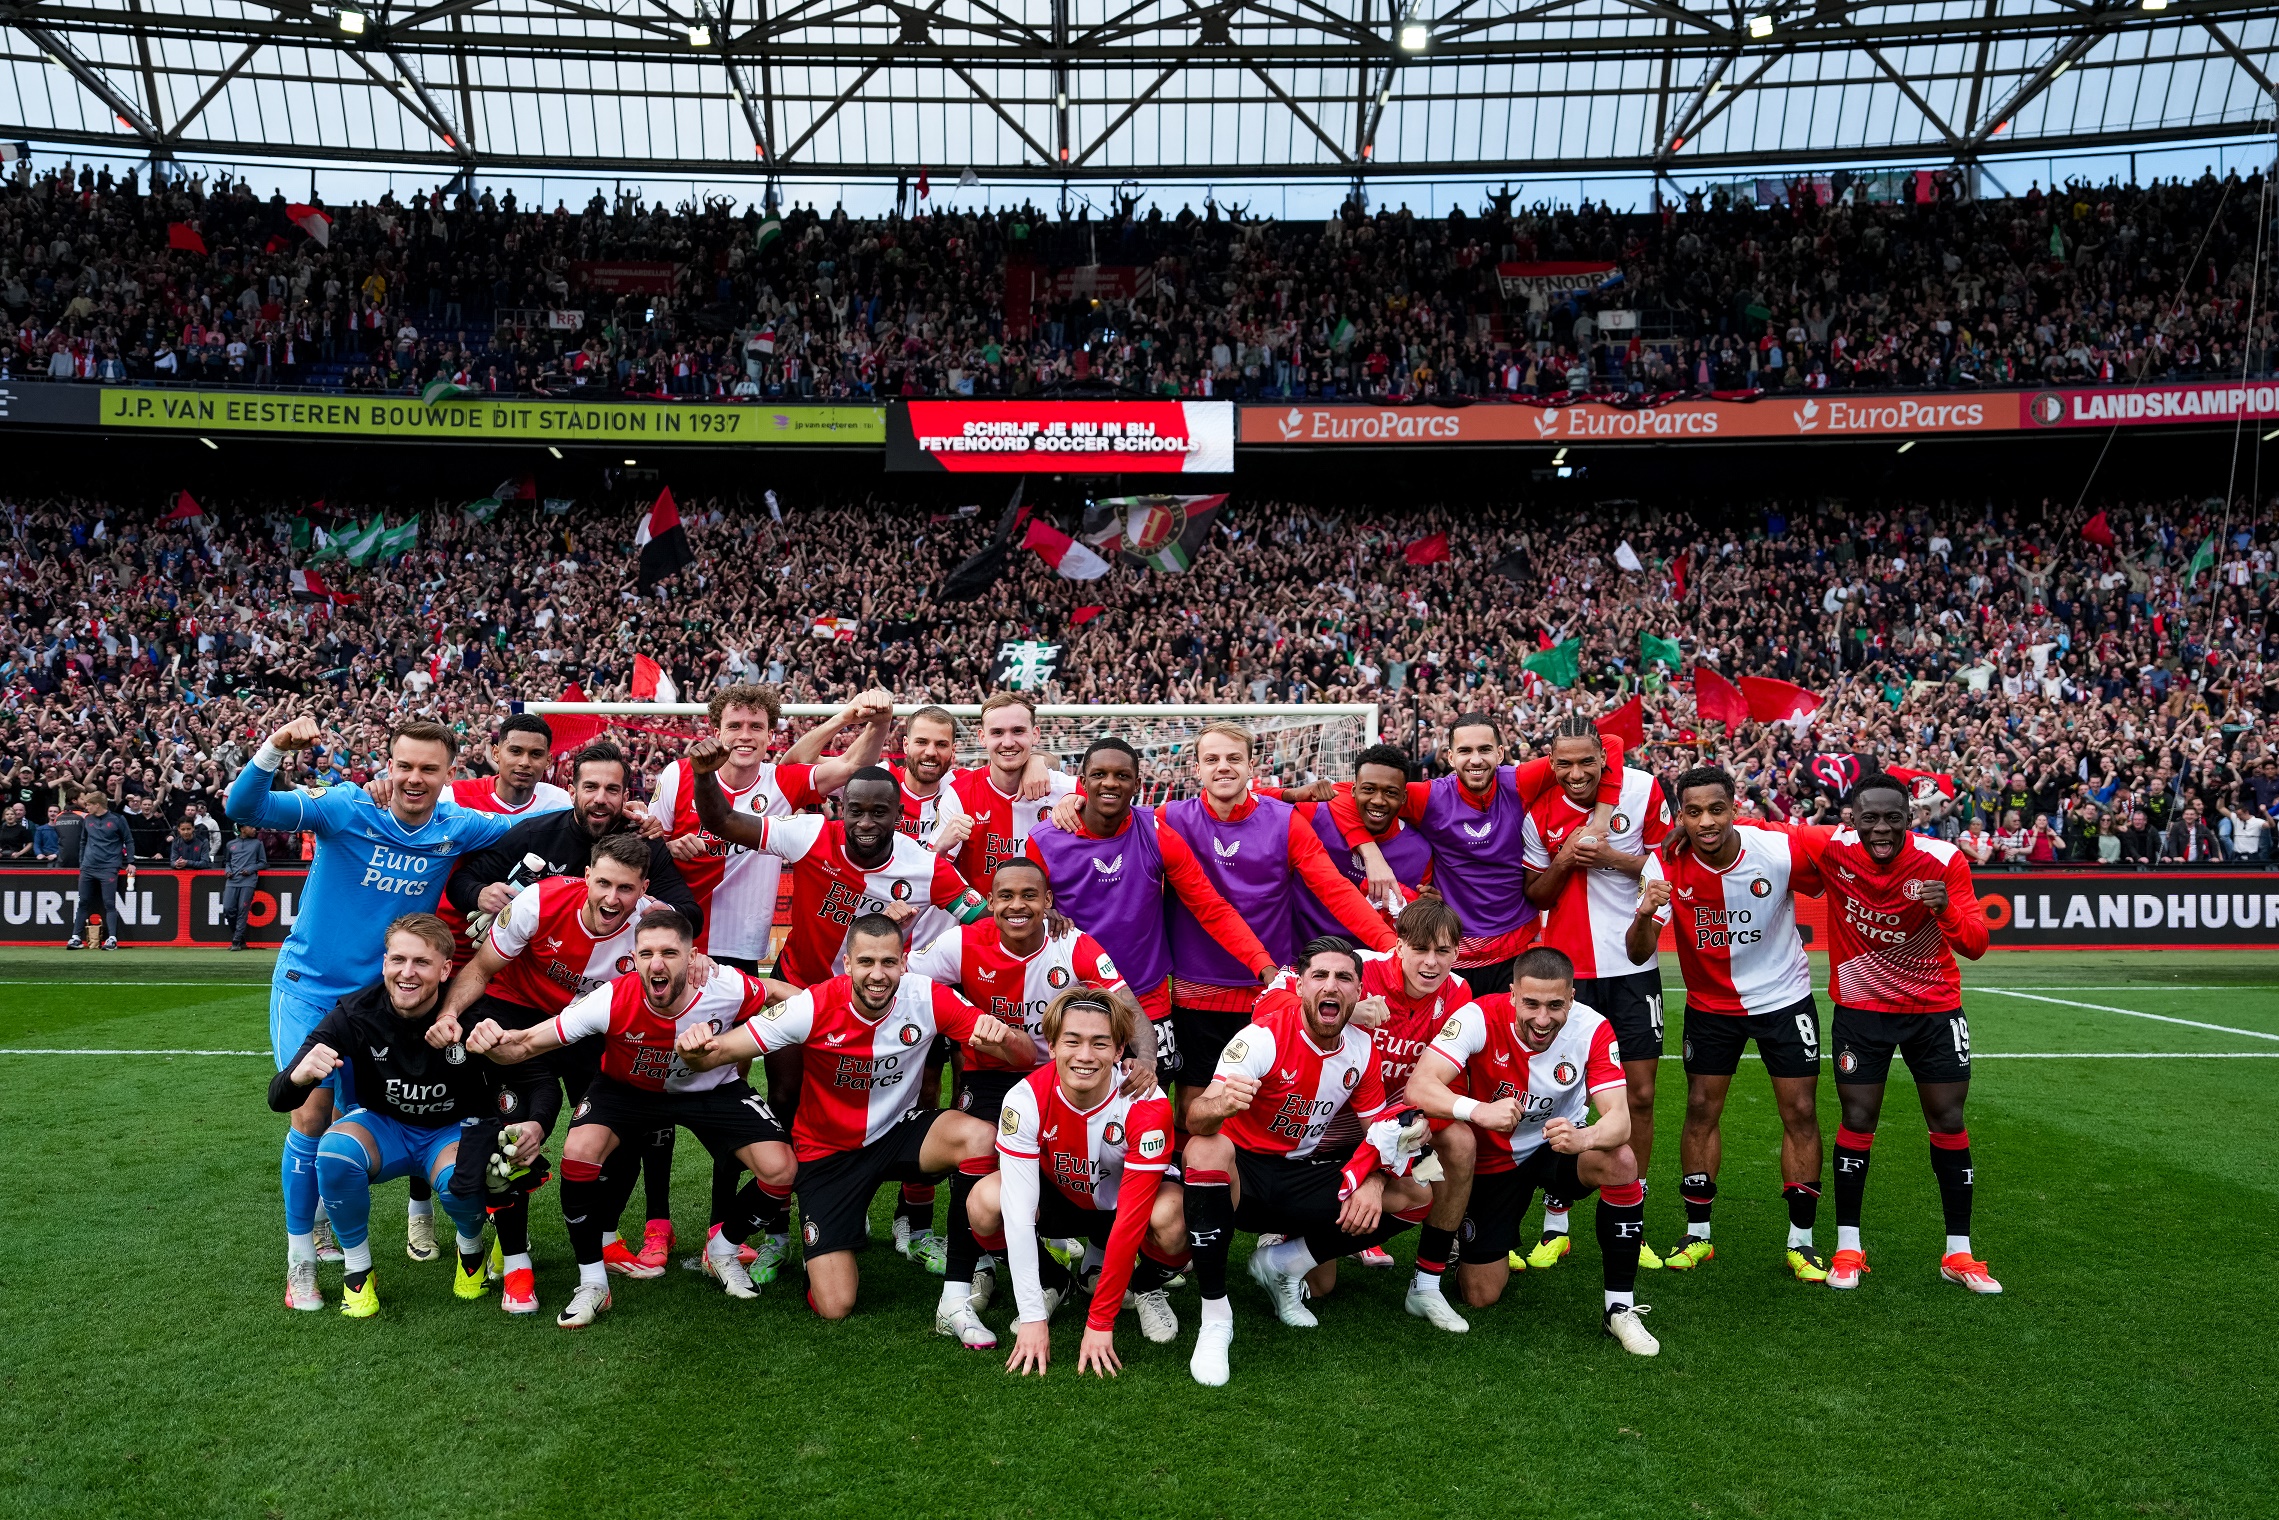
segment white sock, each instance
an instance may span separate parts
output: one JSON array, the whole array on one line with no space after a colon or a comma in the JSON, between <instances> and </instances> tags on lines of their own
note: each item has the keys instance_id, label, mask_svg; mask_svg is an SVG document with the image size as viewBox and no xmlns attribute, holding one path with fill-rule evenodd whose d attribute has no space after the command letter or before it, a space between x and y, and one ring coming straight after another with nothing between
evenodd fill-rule
<instances>
[{"instance_id":1,"label":"white sock","mask_svg":"<svg viewBox=\"0 0 2279 1520\"><path fill-rule=\"evenodd\" d=\"M1087 1275L1100 1269L1104 1262L1104 1247L1094 1243L1087 1243L1079 1275Z\"/></svg>"},{"instance_id":2,"label":"white sock","mask_svg":"<svg viewBox=\"0 0 2279 1520\"><path fill-rule=\"evenodd\" d=\"M1605 1310L1610 1313L1618 1309L1631 1309L1635 1307L1634 1291L1626 1290L1606 1290L1604 1294Z\"/></svg>"},{"instance_id":3,"label":"white sock","mask_svg":"<svg viewBox=\"0 0 2279 1520\"><path fill-rule=\"evenodd\" d=\"M604 1264L598 1261L591 1263L579 1263L580 1287L592 1287L606 1290L608 1286L608 1274Z\"/></svg>"},{"instance_id":4,"label":"white sock","mask_svg":"<svg viewBox=\"0 0 2279 1520\"><path fill-rule=\"evenodd\" d=\"M1233 1318L1230 1300L1223 1296L1215 1299L1206 1298L1200 1299L1200 1321L1205 1324L1216 1323L1233 1324Z\"/></svg>"},{"instance_id":5,"label":"white sock","mask_svg":"<svg viewBox=\"0 0 2279 1520\"><path fill-rule=\"evenodd\" d=\"M504 1259L504 1269L509 1272L533 1270L532 1257L527 1253L508 1254Z\"/></svg>"},{"instance_id":6,"label":"white sock","mask_svg":"<svg viewBox=\"0 0 2279 1520\"><path fill-rule=\"evenodd\" d=\"M315 1262L317 1258L315 1241L313 1233L303 1234L288 1234L288 1263L300 1261Z\"/></svg>"},{"instance_id":7,"label":"white sock","mask_svg":"<svg viewBox=\"0 0 2279 1520\"><path fill-rule=\"evenodd\" d=\"M459 1232L455 1224L454 1231L456 1248L462 1256L471 1256L484 1253L485 1244L481 1235L470 1236Z\"/></svg>"},{"instance_id":8,"label":"white sock","mask_svg":"<svg viewBox=\"0 0 2279 1520\"><path fill-rule=\"evenodd\" d=\"M992 1276L996 1275L997 1263L993 1254L984 1251L977 1258L976 1270L977 1276L986 1273Z\"/></svg>"},{"instance_id":9,"label":"white sock","mask_svg":"<svg viewBox=\"0 0 2279 1520\"><path fill-rule=\"evenodd\" d=\"M1812 1249L1814 1233L1811 1228L1791 1225L1788 1231L1787 1245L1792 1248Z\"/></svg>"},{"instance_id":10,"label":"white sock","mask_svg":"<svg viewBox=\"0 0 2279 1520\"><path fill-rule=\"evenodd\" d=\"M969 1305L974 1290L970 1279L962 1282L944 1281L939 1306L940 1311L949 1312Z\"/></svg>"},{"instance_id":11,"label":"white sock","mask_svg":"<svg viewBox=\"0 0 2279 1520\"><path fill-rule=\"evenodd\" d=\"M717 1261L724 1261L734 1257L739 1253L736 1243L730 1242L720 1230L715 1229L709 1233L705 1248L706 1254Z\"/></svg>"},{"instance_id":12,"label":"white sock","mask_svg":"<svg viewBox=\"0 0 2279 1520\"><path fill-rule=\"evenodd\" d=\"M1554 1211L1546 1209L1543 1218L1543 1233L1549 1235L1569 1233L1570 1221L1570 1210L1564 1209Z\"/></svg>"},{"instance_id":13,"label":"white sock","mask_svg":"<svg viewBox=\"0 0 2279 1520\"><path fill-rule=\"evenodd\" d=\"M329 1226L329 1214L325 1206L320 1199L315 1209L313 1219L319 1226Z\"/></svg>"},{"instance_id":14,"label":"white sock","mask_svg":"<svg viewBox=\"0 0 2279 1520\"><path fill-rule=\"evenodd\" d=\"M1686 1228L1686 1233L1691 1237L1704 1240L1711 1239L1711 1223L1706 1220L1697 1222L1689 1221Z\"/></svg>"},{"instance_id":15,"label":"white sock","mask_svg":"<svg viewBox=\"0 0 2279 1520\"><path fill-rule=\"evenodd\" d=\"M351 1274L370 1271L373 1264L369 1239L361 1245L350 1247L343 1247L344 1255L344 1272Z\"/></svg>"},{"instance_id":16,"label":"white sock","mask_svg":"<svg viewBox=\"0 0 2279 1520\"><path fill-rule=\"evenodd\" d=\"M1860 1232L1859 1227L1839 1225L1837 1229L1839 1251L1861 1249Z\"/></svg>"},{"instance_id":17,"label":"white sock","mask_svg":"<svg viewBox=\"0 0 2279 1520\"><path fill-rule=\"evenodd\" d=\"M1287 1239L1273 1246L1262 1248L1261 1252L1268 1270L1287 1277L1301 1277L1319 1263L1302 1238Z\"/></svg>"},{"instance_id":18,"label":"white sock","mask_svg":"<svg viewBox=\"0 0 2279 1520\"><path fill-rule=\"evenodd\" d=\"M407 1216L411 1218L430 1217L434 1214L434 1201L432 1197L425 1199L411 1199L408 1203Z\"/></svg>"},{"instance_id":19,"label":"white sock","mask_svg":"<svg viewBox=\"0 0 2279 1520\"><path fill-rule=\"evenodd\" d=\"M1440 1294L1444 1292L1443 1275L1419 1271L1413 1274L1410 1292Z\"/></svg>"},{"instance_id":20,"label":"white sock","mask_svg":"<svg viewBox=\"0 0 2279 1520\"><path fill-rule=\"evenodd\" d=\"M1969 1236L1949 1234L1945 1237L1946 1241L1945 1254L1950 1256L1960 1254L1967 1257L1971 1250Z\"/></svg>"}]
</instances>

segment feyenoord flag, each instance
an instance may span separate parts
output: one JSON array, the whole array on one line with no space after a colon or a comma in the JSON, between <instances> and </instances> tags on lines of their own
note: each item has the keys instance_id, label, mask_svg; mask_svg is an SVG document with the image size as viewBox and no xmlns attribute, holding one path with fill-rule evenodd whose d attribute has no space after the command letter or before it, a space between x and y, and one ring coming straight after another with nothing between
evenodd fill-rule
<instances>
[{"instance_id":1,"label":"feyenoord flag","mask_svg":"<svg viewBox=\"0 0 2279 1520\"><path fill-rule=\"evenodd\" d=\"M1821 752L1813 755L1808 768L1810 775L1825 785L1841 799L1873 766L1873 761L1851 752Z\"/></svg>"},{"instance_id":2,"label":"feyenoord flag","mask_svg":"<svg viewBox=\"0 0 2279 1520\"><path fill-rule=\"evenodd\" d=\"M1042 688L1054 675L1063 646L1036 640L1003 643L989 669L987 682L991 687L1026 691Z\"/></svg>"},{"instance_id":3,"label":"feyenoord flag","mask_svg":"<svg viewBox=\"0 0 2279 1520\"><path fill-rule=\"evenodd\" d=\"M292 596L298 600L326 602L337 605L355 604L359 599L356 595L335 590L315 571L296 569L290 572L289 586Z\"/></svg>"},{"instance_id":4,"label":"feyenoord flag","mask_svg":"<svg viewBox=\"0 0 2279 1520\"><path fill-rule=\"evenodd\" d=\"M321 246L329 248L331 219L327 213L310 205L299 203L289 203L286 209L287 219Z\"/></svg>"},{"instance_id":5,"label":"feyenoord flag","mask_svg":"<svg viewBox=\"0 0 2279 1520\"><path fill-rule=\"evenodd\" d=\"M1087 581L1108 575L1111 564L1098 553L1040 520L1032 520L1021 545L1034 551L1062 577L1078 581Z\"/></svg>"},{"instance_id":6,"label":"feyenoord flag","mask_svg":"<svg viewBox=\"0 0 2279 1520\"><path fill-rule=\"evenodd\" d=\"M1119 553L1133 565L1174 574L1189 567L1207 544L1217 511L1226 503L1226 494L1198 496L1140 496L1100 499L1090 504L1085 515L1082 538L1106 555Z\"/></svg>"},{"instance_id":7,"label":"feyenoord flag","mask_svg":"<svg viewBox=\"0 0 2279 1520\"><path fill-rule=\"evenodd\" d=\"M637 588L645 593L658 582L695 561L670 490L666 487L638 522L634 542L638 563Z\"/></svg>"}]
</instances>

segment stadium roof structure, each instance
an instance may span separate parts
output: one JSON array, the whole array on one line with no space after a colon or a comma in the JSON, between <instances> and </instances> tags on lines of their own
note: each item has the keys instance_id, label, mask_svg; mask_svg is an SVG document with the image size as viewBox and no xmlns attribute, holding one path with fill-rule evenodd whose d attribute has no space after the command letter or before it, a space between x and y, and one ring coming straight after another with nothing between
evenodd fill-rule
<instances>
[{"instance_id":1,"label":"stadium roof structure","mask_svg":"<svg viewBox=\"0 0 2279 1520\"><path fill-rule=\"evenodd\" d=\"M1679 0L426 0L0 0L0 136L158 156L350 161L377 166L591 173L870 177L922 168L1001 179L1260 178L1709 172L2126 149L2272 133L2279 6L2274 0L1925 0L1909 4Z\"/></svg>"}]
</instances>

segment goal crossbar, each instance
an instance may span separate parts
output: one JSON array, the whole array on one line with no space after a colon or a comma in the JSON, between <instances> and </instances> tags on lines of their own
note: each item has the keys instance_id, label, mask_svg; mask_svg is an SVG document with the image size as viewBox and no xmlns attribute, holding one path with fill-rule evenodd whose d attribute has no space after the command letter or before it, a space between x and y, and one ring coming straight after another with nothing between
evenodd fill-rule
<instances>
[{"instance_id":1,"label":"goal crossbar","mask_svg":"<svg viewBox=\"0 0 2279 1520\"><path fill-rule=\"evenodd\" d=\"M1036 718L1101 718L1239 720L1247 718L1327 719L1346 717L1361 721L1368 745L1379 740L1379 708L1374 704L1288 704L1037 704L1031 708ZM519 703L518 710L536 715L703 717L709 712L706 704L638 702L540 702ZM895 704L894 714L905 718L929 707L937 707L958 718L978 718L983 710L980 704ZM841 703L785 703L781 708L786 717L816 718L832 716L842 710Z\"/></svg>"}]
</instances>

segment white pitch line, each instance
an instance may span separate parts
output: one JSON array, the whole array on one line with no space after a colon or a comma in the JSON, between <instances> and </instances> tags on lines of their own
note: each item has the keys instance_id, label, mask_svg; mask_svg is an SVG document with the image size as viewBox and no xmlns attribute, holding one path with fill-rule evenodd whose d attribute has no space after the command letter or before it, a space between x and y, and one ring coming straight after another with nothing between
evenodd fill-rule
<instances>
[{"instance_id":1,"label":"white pitch line","mask_svg":"<svg viewBox=\"0 0 2279 1520\"><path fill-rule=\"evenodd\" d=\"M186 1049L68 1049L0 1048L0 1056L211 1056L238 1057L270 1056L272 1052L252 1050Z\"/></svg>"},{"instance_id":2,"label":"white pitch line","mask_svg":"<svg viewBox=\"0 0 2279 1520\"><path fill-rule=\"evenodd\" d=\"M2052 997L2005 988L1984 988L1980 991L2043 1003L2111 1013L2170 1024L2279 1042L2278 1034L2148 1013L2142 1011Z\"/></svg>"}]
</instances>

